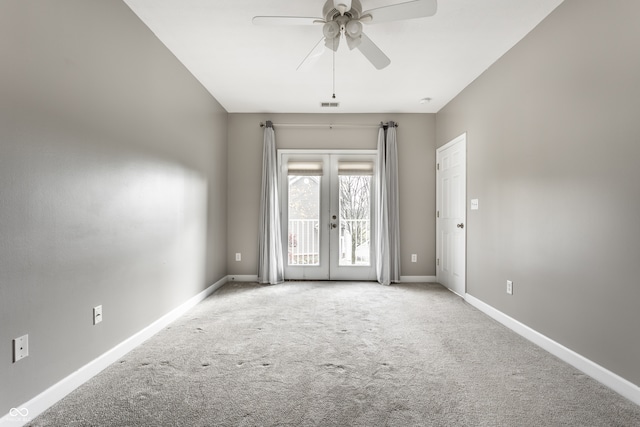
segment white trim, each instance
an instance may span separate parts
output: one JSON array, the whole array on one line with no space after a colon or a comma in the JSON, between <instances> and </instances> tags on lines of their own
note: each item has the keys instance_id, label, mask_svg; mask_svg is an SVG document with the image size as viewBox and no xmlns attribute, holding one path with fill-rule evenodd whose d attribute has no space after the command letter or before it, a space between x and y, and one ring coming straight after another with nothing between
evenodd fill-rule
<instances>
[{"instance_id":1,"label":"white trim","mask_svg":"<svg viewBox=\"0 0 640 427\"><path fill-rule=\"evenodd\" d=\"M258 276L256 275L229 275L228 278L228 282L257 282L258 280Z\"/></svg>"},{"instance_id":2,"label":"white trim","mask_svg":"<svg viewBox=\"0 0 640 427\"><path fill-rule=\"evenodd\" d=\"M436 276L401 276L400 279L400 283L436 283Z\"/></svg>"},{"instance_id":3,"label":"white trim","mask_svg":"<svg viewBox=\"0 0 640 427\"><path fill-rule=\"evenodd\" d=\"M469 294L465 294L465 299L468 303L535 344L603 384L636 404L640 405L640 387L623 378L581 355L549 338L476 298Z\"/></svg>"},{"instance_id":4,"label":"white trim","mask_svg":"<svg viewBox=\"0 0 640 427\"><path fill-rule=\"evenodd\" d=\"M277 149L278 157L280 157L280 154L321 154L319 155L328 154L348 154L377 155L377 149Z\"/></svg>"},{"instance_id":5,"label":"white trim","mask_svg":"<svg viewBox=\"0 0 640 427\"><path fill-rule=\"evenodd\" d=\"M455 144L464 140L466 141L466 137L467 133L465 132L464 132L447 143L437 148L437 151L441 151L446 149L449 148Z\"/></svg>"},{"instance_id":6,"label":"white trim","mask_svg":"<svg viewBox=\"0 0 640 427\"><path fill-rule=\"evenodd\" d=\"M400 283L436 283L436 276L401 276ZM257 282L257 275L228 275L228 282ZM298 281L298 279L287 279L285 276L285 280Z\"/></svg>"},{"instance_id":7,"label":"white trim","mask_svg":"<svg viewBox=\"0 0 640 427\"><path fill-rule=\"evenodd\" d=\"M119 359L180 317L223 285L229 281L227 275L212 285L130 337L126 339L92 361L88 363L25 403L17 407L21 411L27 410L29 414L25 417L15 417L8 413L0 419L0 427L16 427L24 425L31 421L50 407Z\"/></svg>"}]
</instances>

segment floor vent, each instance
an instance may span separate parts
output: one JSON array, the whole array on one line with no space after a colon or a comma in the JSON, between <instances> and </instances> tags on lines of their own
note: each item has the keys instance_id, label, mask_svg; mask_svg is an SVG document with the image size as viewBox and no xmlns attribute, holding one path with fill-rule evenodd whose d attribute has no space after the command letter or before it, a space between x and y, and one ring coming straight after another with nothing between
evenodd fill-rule
<instances>
[{"instance_id":1,"label":"floor vent","mask_svg":"<svg viewBox=\"0 0 640 427\"><path fill-rule=\"evenodd\" d=\"M339 107L339 103L337 102L321 102L321 107L326 108L332 108Z\"/></svg>"}]
</instances>

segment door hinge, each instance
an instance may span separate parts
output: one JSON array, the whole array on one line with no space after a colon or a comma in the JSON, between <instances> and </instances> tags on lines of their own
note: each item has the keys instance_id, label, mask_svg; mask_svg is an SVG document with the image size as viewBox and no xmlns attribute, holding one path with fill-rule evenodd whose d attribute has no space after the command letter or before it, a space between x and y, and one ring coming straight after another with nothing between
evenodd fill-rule
<instances>
[{"instance_id":1,"label":"door hinge","mask_svg":"<svg viewBox=\"0 0 640 427\"><path fill-rule=\"evenodd\" d=\"M439 261L440 261L438 257L436 264L438 267L439 265Z\"/></svg>"},{"instance_id":2,"label":"door hinge","mask_svg":"<svg viewBox=\"0 0 640 427\"><path fill-rule=\"evenodd\" d=\"M440 170L439 163L437 163L436 170Z\"/></svg>"},{"instance_id":3,"label":"door hinge","mask_svg":"<svg viewBox=\"0 0 640 427\"><path fill-rule=\"evenodd\" d=\"M439 211L438 209L436 217L439 218L440 216Z\"/></svg>"}]
</instances>

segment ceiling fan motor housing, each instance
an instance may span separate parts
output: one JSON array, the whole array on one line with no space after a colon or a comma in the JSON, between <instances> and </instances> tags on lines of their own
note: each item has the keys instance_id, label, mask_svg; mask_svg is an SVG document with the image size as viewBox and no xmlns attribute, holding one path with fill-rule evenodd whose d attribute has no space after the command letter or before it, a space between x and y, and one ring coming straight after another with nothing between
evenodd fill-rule
<instances>
[{"instance_id":1,"label":"ceiling fan motor housing","mask_svg":"<svg viewBox=\"0 0 640 427\"><path fill-rule=\"evenodd\" d=\"M362 13L362 8L360 0L353 0L349 1L341 0L327 0L323 8L323 16L326 22L332 21L341 16L346 16L352 19L359 19ZM336 8L336 4L340 3L346 4L350 2L350 9L348 9L342 14L340 10Z\"/></svg>"},{"instance_id":2,"label":"ceiling fan motor housing","mask_svg":"<svg viewBox=\"0 0 640 427\"><path fill-rule=\"evenodd\" d=\"M342 14L340 15L344 15L345 12L350 10L351 8L351 0L334 0L334 7Z\"/></svg>"}]
</instances>

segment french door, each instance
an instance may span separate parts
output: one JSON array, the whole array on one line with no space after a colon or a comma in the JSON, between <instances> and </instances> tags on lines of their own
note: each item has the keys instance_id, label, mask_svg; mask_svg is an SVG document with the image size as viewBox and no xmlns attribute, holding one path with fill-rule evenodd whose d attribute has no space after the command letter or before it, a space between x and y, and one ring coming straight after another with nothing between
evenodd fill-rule
<instances>
[{"instance_id":1,"label":"french door","mask_svg":"<svg viewBox=\"0 0 640 427\"><path fill-rule=\"evenodd\" d=\"M282 208L283 252L285 256L285 280L375 280L374 237L374 168L376 152L370 150L338 151L278 150L279 156Z\"/></svg>"}]
</instances>

